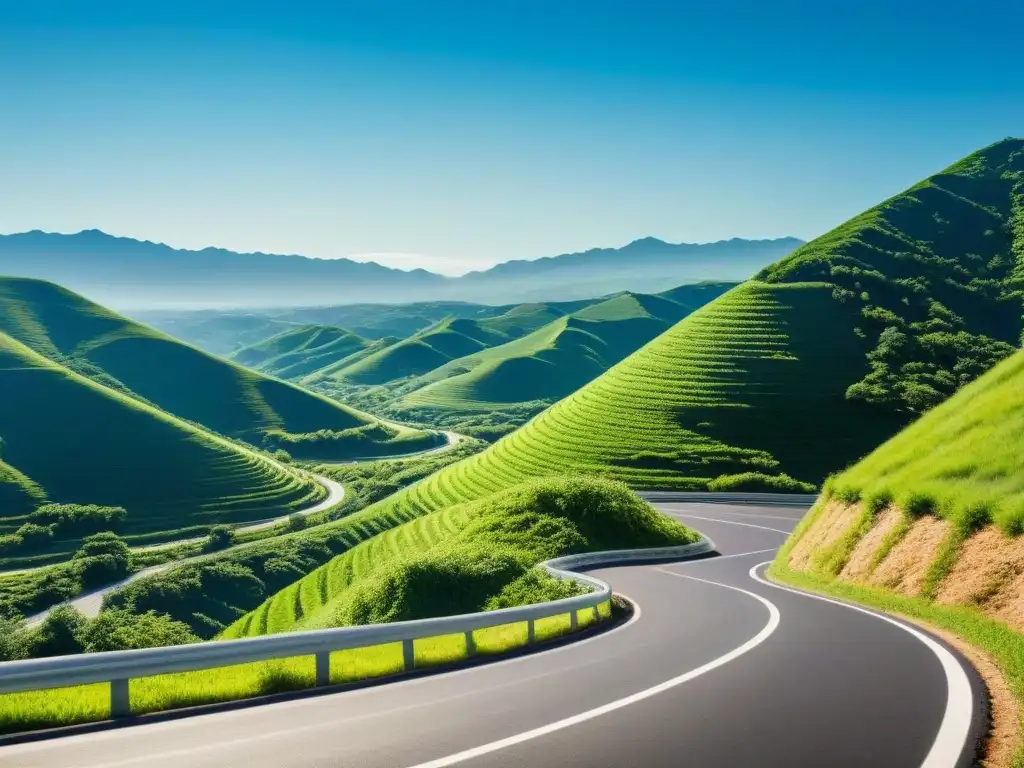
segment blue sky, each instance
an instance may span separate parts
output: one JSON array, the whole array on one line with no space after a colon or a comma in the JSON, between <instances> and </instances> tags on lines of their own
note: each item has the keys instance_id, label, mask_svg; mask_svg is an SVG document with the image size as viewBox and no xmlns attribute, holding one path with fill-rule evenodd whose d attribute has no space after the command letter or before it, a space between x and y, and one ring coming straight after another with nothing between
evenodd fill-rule
<instances>
[{"instance_id":1,"label":"blue sky","mask_svg":"<svg viewBox=\"0 0 1024 768\"><path fill-rule=\"evenodd\" d=\"M98 229L194 249L208 245L329 257L376 254L381 263L455 273L501 261L613 245L650 235L673 241L705 241L733 237L814 236L987 143L1024 132L1024 66L1018 52L1024 12L1017 3L982 0L970 3L794 1L651 2L599 0L465 0L333 2L129 2L52 0L4 7L0 23L0 231Z\"/></svg>"}]
</instances>

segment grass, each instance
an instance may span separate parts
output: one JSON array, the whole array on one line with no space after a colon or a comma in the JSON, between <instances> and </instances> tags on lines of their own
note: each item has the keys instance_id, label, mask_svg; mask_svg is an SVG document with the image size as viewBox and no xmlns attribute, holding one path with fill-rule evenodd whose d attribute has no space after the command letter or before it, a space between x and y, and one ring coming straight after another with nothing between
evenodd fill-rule
<instances>
[{"instance_id":1,"label":"grass","mask_svg":"<svg viewBox=\"0 0 1024 768\"><path fill-rule=\"evenodd\" d=\"M985 526L996 525L1007 537L1024 533L1024 462L1021 457L1024 434L1024 352L1018 352L926 414L850 468L827 482L824 499L803 519L777 556L770 573L781 581L918 619L951 632L988 654L1000 668L1022 713L1024 709L1024 634L986 614L1007 584L996 580L988 597L958 598L960 604L934 601L970 536ZM871 528L875 514L892 501L903 512L872 553L871 566L876 568L921 515L937 515L952 523L929 563L920 590L913 596L837 579L855 546ZM813 553L810 568L801 572L789 566L791 550L824 511L827 499L860 506L860 516L831 546ZM1024 746L1018 746L1012 765L1024 767ZM1017 564L1008 561L1000 567L1013 569Z\"/></svg>"},{"instance_id":2,"label":"grass","mask_svg":"<svg viewBox=\"0 0 1024 768\"><path fill-rule=\"evenodd\" d=\"M375 536L349 550L278 593L226 629L220 637L233 638L332 626L405 620L477 611L567 596L569 584L539 577L532 568L537 562L573 552L686 543L697 538L693 532L659 514L619 484L570 478L538 481L504 491L473 503L453 506L423 516Z\"/></svg>"},{"instance_id":3,"label":"grass","mask_svg":"<svg viewBox=\"0 0 1024 768\"><path fill-rule=\"evenodd\" d=\"M834 580L822 575L792 570L785 565L785 556L781 553L768 572L774 579L796 587L842 599L864 604L881 610L915 619L955 634L971 645L982 650L989 655L999 668L1019 708L1024 707L1024 635L1014 631L1003 623L988 618L979 611L968 607L937 604L923 598L898 595L887 591ZM1024 746L1017 746L1012 758L1010 768L1024 768Z\"/></svg>"},{"instance_id":4,"label":"grass","mask_svg":"<svg viewBox=\"0 0 1024 768\"><path fill-rule=\"evenodd\" d=\"M45 501L126 507L130 515L120 532L126 536L168 540L220 523L236 523L283 514L312 504L323 492L302 473L275 463L242 443L259 443L270 433L288 436L330 431L363 430L358 441L363 451L406 450L433 443L434 435L407 429L380 435L376 419L327 398L214 357L107 310L57 286L36 280L0 278L0 434L3 440L0 473L0 537L16 532L32 508ZM0 566L10 566L29 556L46 555L51 560L74 551L79 539L65 537L0 548Z\"/></svg>"},{"instance_id":5,"label":"grass","mask_svg":"<svg viewBox=\"0 0 1024 768\"><path fill-rule=\"evenodd\" d=\"M254 344L242 348L232 353L231 358L241 364L284 379L297 379L343 360L350 359L353 354L365 349L372 343L344 329L325 325L304 325L287 330Z\"/></svg>"},{"instance_id":6,"label":"grass","mask_svg":"<svg viewBox=\"0 0 1024 768\"><path fill-rule=\"evenodd\" d=\"M551 403L573 392L670 327L692 310L691 305L706 303L733 286L729 284L706 284L698 286L685 286L691 290L684 295L681 287L675 294L690 301L690 305L659 296L624 293L555 319L524 337L447 363L401 388L398 400L391 406L399 413L414 415L419 410L486 412L537 402Z\"/></svg>"},{"instance_id":7,"label":"grass","mask_svg":"<svg viewBox=\"0 0 1024 768\"><path fill-rule=\"evenodd\" d=\"M0 536L14 534L43 494L51 501L123 506L129 515L119 529L128 537L157 533L173 539L176 532L190 527L258 519L307 506L322 496L323 491L306 476L83 376L40 355L6 335L0 334L0 391L4 392L0 420L5 465L16 469L15 482L4 483L5 502L0 518ZM71 553L81 539L69 536L6 549L0 556L0 565L11 566L32 555Z\"/></svg>"},{"instance_id":8,"label":"grass","mask_svg":"<svg viewBox=\"0 0 1024 768\"><path fill-rule=\"evenodd\" d=\"M228 701L313 687L315 677L315 658L308 656L132 680L129 686L133 715ZM0 695L0 732L9 733L104 720L109 718L109 687L106 683L49 690ZM330 684L342 684L392 675L403 671L401 643L331 653ZM460 635L423 639L415 642L415 668L425 668L458 662L467 659L464 637ZM522 622L474 631L473 635L476 655L494 655L508 652L526 644L526 624ZM536 641L541 642L569 633L569 618L567 614L537 621L535 631ZM594 623L593 611L578 611L578 626L581 631ZM602 618L611 617L611 606L606 602L599 607Z\"/></svg>"},{"instance_id":9,"label":"grass","mask_svg":"<svg viewBox=\"0 0 1024 768\"><path fill-rule=\"evenodd\" d=\"M1024 533L1024 454L1021 450L1021 437L1024 433L1024 352L1018 352L980 379L964 387L957 395L935 408L834 480L834 486L844 494L867 497L884 489L893 496L899 506L975 526L995 522L1008 534Z\"/></svg>"}]
</instances>

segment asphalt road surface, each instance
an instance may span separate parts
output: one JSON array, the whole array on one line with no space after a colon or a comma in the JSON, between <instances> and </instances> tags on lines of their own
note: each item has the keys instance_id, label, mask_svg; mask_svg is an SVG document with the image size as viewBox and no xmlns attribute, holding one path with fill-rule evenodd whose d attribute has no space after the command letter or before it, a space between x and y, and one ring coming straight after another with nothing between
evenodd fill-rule
<instances>
[{"instance_id":1,"label":"asphalt road surface","mask_svg":"<svg viewBox=\"0 0 1024 768\"><path fill-rule=\"evenodd\" d=\"M593 571L639 607L628 623L585 640L490 664L372 687L1 747L0 766L42 766L180 768L184 766L346 766L365 768L608 766L846 766L951 768L970 765L983 719L979 682L954 653L924 634L868 612L770 585L756 577L803 513L802 509L663 503L659 507L714 539L721 556L683 563L618 567Z\"/></svg>"}]
</instances>

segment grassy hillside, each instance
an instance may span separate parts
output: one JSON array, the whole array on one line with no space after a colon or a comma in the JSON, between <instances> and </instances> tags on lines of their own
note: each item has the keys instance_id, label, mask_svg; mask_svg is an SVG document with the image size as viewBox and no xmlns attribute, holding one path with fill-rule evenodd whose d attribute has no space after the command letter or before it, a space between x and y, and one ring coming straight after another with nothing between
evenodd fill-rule
<instances>
[{"instance_id":1,"label":"grassy hillside","mask_svg":"<svg viewBox=\"0 0 1024 768\"><path fill-rule=\"evenodd\" d=\"M838 477L833 484L843 498L892 498L899 507L913 509L917 514L934 513L952 521L969 520L971 525L997 524L1009 535L1024 533L1024 353L1018 352L979 380L963 388L956 396L941 404Z\"/></svg>"},{"instance_id":2,"label":"grassy hillside","mask_svg":"<svg viewBox=\"0 0 1024 768\"><path fill-rule=\"evenodd\" d=\"M558 318L522 338L451 362L410 383L397 392L402 396L392 405L398 413L413 415L425 409L443 412L491 412L495 409L524 406L529 403L551 403L571 393L667 329L691 311L693 307L663 296L641 295L626 292ZM725 292L730 286L726 284L710 284L703 286L686 286L675 291L675 295L699 306Z\"/></svg>"},{"instance_id":3,"label":"grassy hillside","mask_svg":"<svg viewBox=\"0 0 1024 768\"><path fill-rule=\"evenodd\" d=\"M110 311L51 283L3 277L0 281L0 330L39 353L105 385L139 397L156 407L219 433L257 443L269 432L303 435L325 430L336 432L373 426L373 417L311 392L220 359Z\"/></svg>"},{"instance_id":4,"label":"grassy hillside","mask_svg":"<svg viewBox=\"0 0 1024 768\"><path fill-rule=\"evenodd\" d=\"M483 453L445 471L390 502L426 511L473 498L537 474L564 471L603 473L642 488L750 487L759 483L747 473L777 477L783 473L812 484L864 454L912 420L916 414L1012 352L1021 334L1021 292L1013 270L1024 245L1020 214L1024 141L1010 140L991 146L803 247L760 276L713 301Z\"/></svg>"},{"instance_id":5,"label":"grassy hillside","mask_svg":"<svg viewBox=\"0 0 1024 768\"><path fill-rule=\"evenodd\" d=\"M909 423L928 402L913 385L954 388L1012 352L1021 332L1021 295L1013 271L1022 247L1020 177L1024 141L1012 140L992 146L804 247L756 280L738 286L696 312L494 445L362 511L351 523L384 530L423 515L486 496L532 478L568 472L607 476L641 488L805 488L862 456ZM895 397L865 397L864 386L889 386ZM955 350L949 381L933 368Z\"/></svg>"},{"instance_id":6,"label":"grassy hillside","mask_svg":"<svg viewBox=\"0 0 1024 768\"><path fill-rule=\"evenodd\" d=\"M474 320L463 318L451 318L440 322L423 331L367 356L345 367L332 371L328 377L362 385L377 385L427 373L451 361L500 344L534 327L532 323L541 322L548 316L543 310L515 315L511 320L502 316L493 320Z\"/></svg>"},{"instance_id":7,"label":"grassy hillside","mask_svg":"<svg viewBox=\"0 0 1024 768\"><path fill-rule=\"evenodd\" d=\"M284 379L296 379L343 360L364 349L371 343L355 334L338 327L319 325L306 325L282 332L260 342L243 348L233 353L230 358L241 364Z\"/></svg>"},{"instance_id":8,"label":"grassy hillside","mask_svg":"<svg viewBox=\"0 0 1024 768\"><path fill-rule=\"evenodd\" d=\"M0 562L11 562L33 554L74 551L81 536L57 530L45 535L26 526L29 513L43 501L125 507L129 514L119 530L130 539L151 538L192 527L262 518L311 503L323 493L314 483L279 465L59 365L0 332L0 434L2 438L0 537L5 537L0 552Z\"/></svg>"},{"instance_id":9,"label":"grassy hillside","mask_svg":"<svg viewBox=\"0 0 1024 768\"><path fill-rule=\"evenodd\" d=\"M959 635L995 661L1019 704L1024 703L1024 618L1021 575L1024 571L1024 393L1024 352L1017 353L934 409L827 484L825 493L781 551L771 573L783 580L915 617ZM1024 750L1018 741L1015 765L1024 765ZM996 711L997 721L1007 713Z\"/></svg>"},{"instance_id":10,"label":"grassy hillside","mask_svg":"<svg viewBox=\"0 0 1024 768\"><path fill-rule=\"evenodd\" d=\"M233 638L293 630L405 620L491 609L566 596L568 585L541 576L531 568L540 561L573 552L688 543L697 539L696 534L656 511L619 484L572 478L532 482L505 490L473 503L454 506L429 514L374 537L339 556L277 594L228 628L221 637Z\"/></svg>"}]
</instances>

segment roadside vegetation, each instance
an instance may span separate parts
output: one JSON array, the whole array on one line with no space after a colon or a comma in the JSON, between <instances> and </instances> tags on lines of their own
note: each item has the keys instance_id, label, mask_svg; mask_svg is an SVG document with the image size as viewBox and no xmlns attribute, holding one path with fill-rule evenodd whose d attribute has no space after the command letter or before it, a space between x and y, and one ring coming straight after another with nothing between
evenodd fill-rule
<instances>
[{"instance_id":1,"label":"roadside vegetation","mask_svg":"<svg viewBox=\"0 0 1024 768\"><path fill-rule=\"evenodd\" d=\"M770 572L780 580L903 614L954 633L993 658L1024 714L1024 602L1021 589L1024 570L1024 377L1024 352L1018 352L826 484L824 495L782 549ZM1017 743L1014 765L1024 765L1024 745Z\"/></svg>"},{"instance_id":2,"label":"roadside vegetation","mask_svg":"<svg viewBox=\"0 0 1024 768\"><path fill-rule=\"evenodd\" d=\"M135 546L174 538L197 526L257 519L313 505L325 491L303 473L161 411L148 404L100 384L38 354L12 338L0 332L0 391L4 392L0 414L0 567L30 566L66 559L78 549L91 523L54 515L54 502L70 515L70 509L120 508L108 523Z\"/></svg>"},{"instance_id":3,"label":"roadside vegetation","mask_svg":"<svg viewBox=\"0 0 1024 768\"><path fill-rule=\"evenodd\" d=\"M356 546L234 624L219 636L224 639L307 627L361 624L496 609L571 596L578 588L546 576L533 568L539 561L567 553L612 548L673 545L694 542L698 535L642 502L622 484L571 477L535 481L482 500L427 516ZM199 637L184 623L135 605L109 608L91 621L66 608L54 611L40 629L31 633L9 624L1 648L8 658L193 642ZM299 658L132 681L133 711L144 712L312 686L312 659ZM0 730L14 730L106 718L107 685L0 696ZM401 671L401 647L386 646L332 654L331 682L342 682ZM462 635L416 642L417 666L444 663L466 658ZM496 653L525 644L525 626L510 625L473 633L477 653ZM569 616L560 616L538 622L537 637L542 640L569 631ZM593 623L593 612L579 612L580 628Z\"/></svg>"},{"instance_id":4,"label":"roadside vegetation","mask_svg":"<svg viewBox=\"0 0 1024 768\"><path fill-rule=\"evenodd\" d=\"M453 506L421 517L363 542L280 592L226 629L220 637L231 638L294 630L407 620L493 609L566 597L576 592L573 584L555 581L532 568L540 561L575 552L685 544L696 540L698 535L655 510L619 483L572 477L544 479L519 485L471 503Z\"/></svg>"}]
</instances>

